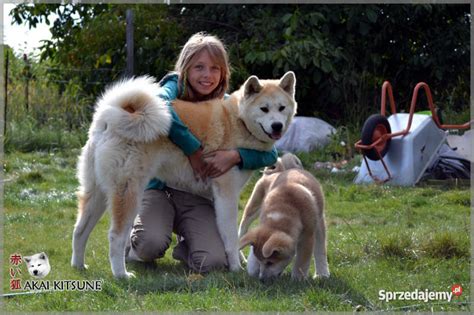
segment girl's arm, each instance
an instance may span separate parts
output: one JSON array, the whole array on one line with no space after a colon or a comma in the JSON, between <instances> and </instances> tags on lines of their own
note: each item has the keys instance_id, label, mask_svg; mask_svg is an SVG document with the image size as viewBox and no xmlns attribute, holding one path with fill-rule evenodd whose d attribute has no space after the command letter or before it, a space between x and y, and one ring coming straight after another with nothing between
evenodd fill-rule
<instances>
[{"instance_id":1,"label":"girl's arm","mask_svg":"<svg viewBox=\"0 0 474 315\"><path fill-rule=\"evenodd\" d=\"M181 120L171 105L171 101L177 98L178 94L178 78L176 74L168 74L159 83L161 87L158 96L167 102L170 113L172 116L172 122L168 137L175 144L179 147L188 158L195 174L203 179L208 176L209 169L206 165L202 158L202 152L201 143L191 132L188 128Z\"/></svg>"},{"instance_id":2,"label":"girl's arm","mask_svg":"<svg viewBox=\"0 0 474 315\"><path fill-rule=\"evenodd\" d=\"M218 177L227 172L231 168L236 165L241 169L248 169L252 170L275 164L278 157L277 149L273 146L272 151L261 151L249 149L225 150L217 150L204 155L206 161L210 166L211 170L209 174L210 177Z\"/></svg>"}]
</instances>

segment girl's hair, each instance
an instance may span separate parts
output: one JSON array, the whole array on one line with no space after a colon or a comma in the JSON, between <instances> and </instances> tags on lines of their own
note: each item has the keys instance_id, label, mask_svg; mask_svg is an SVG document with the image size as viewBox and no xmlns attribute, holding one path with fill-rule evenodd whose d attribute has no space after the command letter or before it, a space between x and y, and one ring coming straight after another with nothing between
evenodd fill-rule
<instances>
[{"instance_id":1,"label":"girl's hair","mask_svg":"<svg viewBox=\"0 0 474 315\"><path fill-rule=\"evenodd\" d=\"M203 32L200 32L193 35L186 43L182 49L175 66L175 70L178 74L178 85L179 89L178 94L178 98L189 101L197 101L197 96L187 82L187 73L198 54L205 49L210 55L213 61L221 67L221 76L219 84L214 91L199 101L217 98L223 98L229 84L230 71L230 67L226 50L223 43L215 36L207 34Z\"/></svg>"}]
</instances>

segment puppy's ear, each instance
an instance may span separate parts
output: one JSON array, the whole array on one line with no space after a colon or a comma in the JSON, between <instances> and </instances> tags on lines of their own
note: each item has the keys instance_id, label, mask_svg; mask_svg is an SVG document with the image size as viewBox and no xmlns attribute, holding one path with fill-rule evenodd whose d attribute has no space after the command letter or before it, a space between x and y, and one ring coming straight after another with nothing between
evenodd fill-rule
<instances>
[{"instance_id":1,"label":"puppy's ear","mask_svg":"<svg viewBox=\"0 0 474 315\"><path fill-rule=\"evenodd\" d=\"M255 243L256 239L256 235L257 233L255 229L253 229L246 233L240 240L239 250L240 249L244 249L243 248L249 245L253 245Z\"/></svg>"},{"instance_id":2,"label":"puppy's ear","mask_svg":"<svg viewBox=\"0 0 474 315\"><path fill-rule=\"evenodd\" d=\"M31 256L24 256L23 258L28 264L31 260Z\"/></svg>"},{"instance_id":3,"label":"puppy's ear","mask_svg":"<svg viewBox=\"0 0 474 315\"><path fill-rule=\"evenodd\" d=\"M292 96L293 99L295 96L295 90L296 80L295 75L293 71L288 71L288 72L284 74L282 78L280 80L279 86L286 92Z\"/></svg>"},{"instance_id":4,"label":"puppy's ear","mask_svg":"<svg viewBox=\"0 0 474 315\"><path fill-rule=\"evenodd\" d=\"M262 250L262 254L264 258L268 258L275 253L281 253L286 254L290 252L294 245L293 239L287 234L279 231L271 235L267 242L263 245Z\"/></svg>"},{"instance_id":5,"label":"puppy's ear","mask_svg":"<svg viewBox=\"0 0 474 315\"><path fill-rule=\"evenodd\" d=\"M281 158L278 158L276 163L274 165L266 167L265 168L263 172L266 175L268 175L283 171L283 164Z\"/></svg>"},{"instance_id":6,"label":"puppy's ear","mask_svg":"<svg viewBox=\"0 0 474 315\"><path fill-rule=\"evenodd\" d=\"M40 254L40 259L44 260L48 258L47 257L46 253L42 252Z\"/></svg>"},{"instance_id":7,"label":"puppy's ear","mask_svg":"<svg viewBox=\"0 0 474 315\"><path fill-rule=\"evenodd\" d=\"M244 84L244 99L246 99L258 93L262 90L263 86L260 83L258 77L254 76L250 76Z\"/></svg>"},{"instance_id":8,"label":"puppy's ear","mask_svg":"<svg viewBox=\"0 0 474 315\"><path fill-rule=\"evenodd\" d=\"M297 156L291 153L286 153L281 157L283 167L285 170L288 169L296 168L297 169L304 169L301 161Z\"/></svg>"}]
</instances>

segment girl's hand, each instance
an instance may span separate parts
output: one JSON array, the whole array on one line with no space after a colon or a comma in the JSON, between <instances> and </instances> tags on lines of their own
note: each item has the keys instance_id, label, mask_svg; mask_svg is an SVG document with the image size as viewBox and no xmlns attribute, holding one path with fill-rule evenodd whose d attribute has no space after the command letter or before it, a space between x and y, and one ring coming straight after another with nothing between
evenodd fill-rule
<instances>
[{"instance_id":1,"label":"girl's hand","mask_svg":"<svg viewBox=\"0 0 474 315\"><path fill-rule=\"evenodd\" d=\"M208 176L212 178L215 178L220 176L227 172L229 169L241 162L241 158L239 152L236 150L218 150L207 153L202 156L209 167L209 171Z\"/></svg>"},{"instance_id":2,"label":"girl's hand","mask_svg":"<svg viewBox=\"0 0 474 315\"><path fill-rule=\"evenodd\" d=\"M205 181L209 175L211 168L209 164L204 160L203 154L203 150L204 149L200 148L192 154L188 156L188 159L192 167L196 180L200 180Z\"/></svg>"}]
</instances>

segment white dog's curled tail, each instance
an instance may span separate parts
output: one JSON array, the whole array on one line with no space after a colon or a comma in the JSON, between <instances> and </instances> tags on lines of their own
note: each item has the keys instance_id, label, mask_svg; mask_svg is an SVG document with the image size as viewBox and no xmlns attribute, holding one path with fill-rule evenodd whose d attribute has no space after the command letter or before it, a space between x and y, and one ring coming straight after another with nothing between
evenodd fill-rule
<instances>
[{"instance_id":1,"label":"white dog's curled tail","mask_svg":"<svg viewBox=\"0 0 474 315\"><path fill-rule=\"evenodd\" d=\"M168 106L165 101L158 97L159 87L154 78L147 76L143 76L135 78L122 80L116 83L107 89L97 103L96 111L94 115L93 124L95 124L95 130L107 130L115 133L128 140L139 142L149 142L155 140L160 136L164 135L168 135L172 120Z\"/></svg>"}]
</instances>

